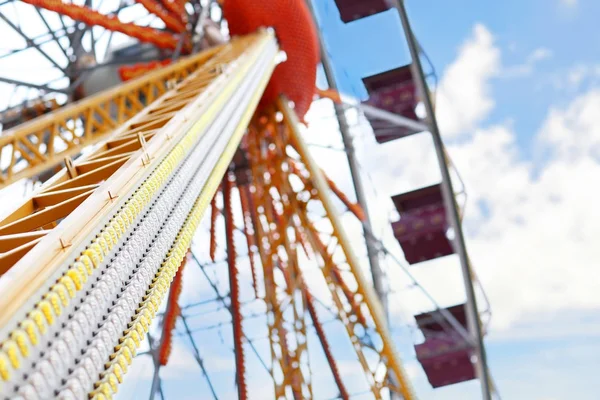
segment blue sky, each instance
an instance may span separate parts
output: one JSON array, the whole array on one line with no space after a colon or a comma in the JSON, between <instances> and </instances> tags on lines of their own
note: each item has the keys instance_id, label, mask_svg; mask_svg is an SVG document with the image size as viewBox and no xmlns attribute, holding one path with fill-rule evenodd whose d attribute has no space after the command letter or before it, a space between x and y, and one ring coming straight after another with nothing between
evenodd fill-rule
<instances>
[{"instance_id":1,"label":"blue sky","mask_svg":"<svg viewBox=\"0 0 600 400\"><path fill-rule=\"evenodd\" d=\"M588 372L596 366L600 321L593 317L599 303L584 297L600 290L596 257L600 255L586 235L600 223L600 213L593 210L579 212L598 192L588 187L588 181L596 179L600 160L600 134L597 114L599 49L597 19L600 3L587 0L532 0L527 2L512 0L501 2L457 2L409 1L407 5L415 33L433 63L442 82L438 95L446 95L454 107L448 113L440 100L438 114L451 153L471 193L465 222L471 254L496 312L490 330L488 349L492 369L504 399L596 399L600 384ZM364 99L361 77L406 64L409 58L395 10L347 24L341 23L333 0L318 1L318 14L342 92ZM364 122L356 131L366 173L374 182L373 202L386 205L386 195L436 182L435 164L426 134L378 147L364 135ZM451 257L416 272L433 293L452 304L461 296L438 282L459 273ZM424 399L477 399L476 386L469 383L435 391L423 389ZM474 110L482 104L489 105L464 118L445 123L461 105ZM481 89L461 95L461 86ZM325 123L324 111L311 124ZM347 172L340 166L339 180Z\"/></svg>"},{"instance_id":2,"label":"blue sky","mask_svg":"<svg viewBox=\"0 0 600 400\"><path fill-rule=\"evenodd\" d=\"M489 116L489 121L495 122L510 118L515 119L515 128L520 132L519 139L525 152L530 151L527 141L540 123L548 106L567 102L575 93L567 92L559 96L547 82L557 72L571 67L576 63L588 64L596 62L600 46L600 41L593 39L598 37L597 22L591 16L600 14L600 3L591 1L579 1L571 5L570 1L550 0L531 0L526 2L515 0L499 2L476 2L463 0L458 2L442 2L438 1L406 2L415 34L434 64L439 75L447 65L455 59L458 46L462 43L476 23L483 23L496 37L498 46L504 50L503 63L508 67L523 64L534 49L542 47L550 49L553 54L551 61L540 62L536 71L535 81L499 78L492 87L498 106ZM410 58L396 11L392 10L347 24L339 19L336 6L333 0L317 1L321 26L327 38L328 50L335 64L336 74L343 92L361 97L365 95L359 78L408 63Z\"/></svg>"}]
</instances>

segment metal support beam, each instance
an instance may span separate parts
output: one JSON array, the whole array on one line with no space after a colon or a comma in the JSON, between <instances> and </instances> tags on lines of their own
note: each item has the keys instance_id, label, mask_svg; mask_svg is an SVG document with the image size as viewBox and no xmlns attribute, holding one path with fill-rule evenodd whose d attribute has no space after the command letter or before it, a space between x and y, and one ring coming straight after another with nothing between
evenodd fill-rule
<instances>
[{"instance_id":1,"label":"metal support beam","mask_svg":"<svg viewBox=\"0 0 600 400\"><path fill-rule=\"evenodd\" d=\"M450 225L454 232L453 247L460 260L466 293L467 300L466 309L469 330L478 343L475 347L477 358L476 369L481 384L482 398L486 400L491 400L491 387L486 354L479 316L471 269L468 259L463 231L461 226L458 208L449 171L447 158L434 111L433 103L428 90L425 75L421 64L419 46L413 34L403 0L396 0L395 2L408 44L412 60L414 79L427 113L426 120L432 136L442 176L442 191L447 210Z\"/></svg>"},{"instance_id":2,"label":"metal support beam","mask_svg":"<svg viewBox=\"0 0 600 400\"><path fill-rule=\"evenodd\" d=\"M370 263L374 289L382 304L387 320L388 308L386 293L383 282L384 278L379 261L379 254L374 242L370 238L367 231L372 231L372 227L365 193L360 174L360 170L358 162L356 158L353 140L345 113L344 106L334 103L335 111L347 156L349 166L358 204L360 205L364 212L366 217L363 223L365 227L365 232L364 234L369 261ZM329 87L336 91L338 90L332 66L327 53L323 36L321 30L317 28L321 51L321 59ZM311 12L316 25L318 26L318 21L311 0L306 0Z\"/></svg>"},{"instance_id":3,"label":"metal support beam","mask_svg":"<svg viewBox=\"0 0 600 400\"><path fill-rule=\"evenodd\" d=\"M17 26L9 19L5 15L0 12L0 18L3 20L24 39L29 46L33 46L38 52L52 64L66 75L67 75L66 69L62 67L51 57L38 45L30 38Z\"/></svg>"},{"instance_id":4,"label":"metal support beam","mask_svg":"<svg viewBox=\"0 0 600 400\"><path fill-rule=\"evenodd\" d=\"M160 394L161 400L164 400L164 396L162 388L160 376L159 372L161 367L159 359L159 353L161 345L162 337L157 347L154 346L154 341L151 335L148 332L147 337L149 342L150 352L149 352L152 357L154 366L153 378L149 398L149 400L154 400L155 396L157 392Z\"/></svg>"},{"instance_id":5,"label":"metal support beam","mask_svg":"<svg viewBox=\"0 0 600 400\"><path fill-rule=\"evenodd\" d=\"M49 43L55 40L52 35L47 32L32 38L31 40L39 46ZM20 48L16 49L11 49L5 53L0 55L0 59L2 59L10 56L24 51L30 49L30 46ZM60 39L64 37L68 37L69 31L62 28L53 32L57 39ZM71 29L72 27L67 28Z\"/></svg>"},{"instance_id":6,"label":"metal support beam","mask_svg":"<svg viewBox=\"0 0 600 400\"><path fill-rule=\"evenodd\" d=\"M40 8L36 7L35 8L35 9L38 15L47 29L49 34L50 34L60 49L67 59L69 59L69 57L65 49L61 44L58 37L55 32L50 26L43 14Z\"/></svg>"},{"instance_id":7,"label":"metal support beam","mask_svg":"<svg viewBox=\"0 0 600 400\"><path fill-rule=\"evenodd\" d=\"M200 355L199 350L194 339L186 319L182 314L181 318L183 322L185 329L187 335L188 335L189 339L194 351L194 357L202 371L202 372L206 379L213 398L217 400L219 399L217 395L214 387L206 369L204 362Z\"/></svg>"},{"instance_id":8,"label":"metal support beam","mask_svg":"<svg viewBox=\"0 0 600 400\"><path fill-rule=\"evenodd\" d=\"M6 83L15 85L28 87L39 90L48 92L61 93L66 94L69 92L65 89L58 89L52 88L46 85L39 85L27 82L25 82L4 77L0 77L0 81Z\"/></svg>"},{"instance_id":9,"label":"metal support beam","mask_svg":"<svg viewBox=\"0 0 600 400\"><path fill-rule=\"evenodd\" d=\"M357 104L356 107L361 110L365 114L370 116L373 118L377 118L391 123L402 127L406 127L412 129L424 131L429 129L427 125L421 122L410 119L397 114L392 113L388 111L365 104ZM377 132L374 133L377 135Z\"/></svg>"},{"instance_id":10,"label":"metal support beam","mask_svg":"<svg viewBox=\"0 0 600 400\"><path fill-rule=\"evenodd\" d=\"M196 256L192 250L191 252L192 258L200 269L210 285L217 297L217 298L224 308L228 310L233 317L233 314L231 308L227 303L224 296L220 292L217 286L213 280L209 277L205 269ZM270 368L260 355L253 341L249 338L242 332L243 337L249 345L266 372L270 372Z\"/></svg>"}]
</instances>

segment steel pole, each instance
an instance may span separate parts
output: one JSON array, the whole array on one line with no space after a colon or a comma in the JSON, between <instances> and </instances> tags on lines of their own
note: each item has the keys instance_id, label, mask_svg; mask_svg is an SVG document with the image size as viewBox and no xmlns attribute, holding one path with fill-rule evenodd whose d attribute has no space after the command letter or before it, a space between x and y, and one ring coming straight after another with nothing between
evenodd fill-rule
<instances>
[{"instance_id":1,"label":"steel pole","mask_svg":"<svg viewBox=\"0 0 600 400\"><path fill-rule=\"evenodd\" d=\"M359 165L356 158L353 140L343 105L334 103L334 107L346 153L357 201L365 213L365 219L363 223L364 234L374 289L382 305L387 321L388 313L388 305L386 293L383 282L383 273L381 269L379 257L379 251L368 232L373 231L365 193L361 178ZM332 66L326 51L324 39L321 31L318 27L318 21L311 0L307 0L306 2L312 14L317 30L321 51L321 60L328 85L333 90L338 91Z\"/></svg>"},{"instance_id":2,"label":"steel pole","mask_svg":"<svg viewBox=\"0 0 600 400\"><path fill-rule=\"evenodd\" d=\"M428 89L420 58L419 46L413 34L403 0L393 0L398 11L410 51L415 82L426 110L427 117L426 121L432 136L442 176L442 191L447 211L449 222L454 232L453 247L460 260L467 299L466 309L468 328L476 343L475 347L477 358L476 370L480 381L483 399L491 400L491 392L489 372L487 366L487 359L472 277L471 269L468 259L463 232L460 221L457 202L454 193L443 143L435 116L433 104Z\"/></svg>"},{"instance_id":3,"label":"steel pole","mask_svg":"<svg viewBox=\"0 0 600 400\"><path fill-rule=\"evenodd\" d=\"M149 342L150 350L150 355L152 356L154 368L153 378L149 398L149 400L154 400L155 396L157 392L161 394L161 399L164 400L164 397L162 393L161 380L159 373L161 367L159 359L160 343L158 347L154 348L154 340L148 332L147 337Z\"/></svg>"}]
</instances>

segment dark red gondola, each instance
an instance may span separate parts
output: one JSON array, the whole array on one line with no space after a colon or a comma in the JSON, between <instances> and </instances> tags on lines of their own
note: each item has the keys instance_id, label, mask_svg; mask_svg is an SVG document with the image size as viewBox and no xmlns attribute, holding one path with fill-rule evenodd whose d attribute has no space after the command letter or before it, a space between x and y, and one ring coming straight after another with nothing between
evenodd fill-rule
<instances>
[{"instance_id":1,"label":"dark red gondola","mask_svg":"<svg viewBox=\"0 0 600 400\"><path fill-rule=\"evenodd\" d=\"M475 379L475 370L471 360L472 348L462 336L449 323L439 310L433 312L417 315L415 319L425 338L425 343L415 345L417 357L425 372L432 387L437 388ZM446 309L466 330L466 318L464 305L458 305Z\"/></svg>"},{"instance_id":2,"label":"dark red gondola","mask_svg":"<svg viewBox=\"0 0 600 400\"><path fill-rule=\"evenodd\" d=\"M441 186L438 184L395 196L392 199L400 215L400 220L391 224L396 238L399 242L404 252L406 260L412 265L421 262L449 255L454 253L452 246L446 235L448 227L445 208L441 191Z\"/></svg>"},{"instance_id":3,"label":"dark red gondola","mask_svg":"<svg viewBox=\"0 0 600 400\"><path fill-rule=\"evenodd\" d=\"M363 82L369 94L369 99L364 103L369 105L413 120L418 122L419 119L415 112L418 102L417 89L413 79L410 64L402 67L364 78ZM382 143L417 133L421 131L410 128L398 126L382 120L369 117L368 118L374 131L378 142Z\"/></svg>"},{"instance_id":4,"label":"dark red gondola","mask_svg":"<svg viewBox=\"0 0 600 400\"><path fill-rule=\"evenodd\" d=\"M351 22L366 17L385 11L392 8L390 1L384 0L334 0L339 10L342 21L346 23Z\"/></svg>"}]
</instances>

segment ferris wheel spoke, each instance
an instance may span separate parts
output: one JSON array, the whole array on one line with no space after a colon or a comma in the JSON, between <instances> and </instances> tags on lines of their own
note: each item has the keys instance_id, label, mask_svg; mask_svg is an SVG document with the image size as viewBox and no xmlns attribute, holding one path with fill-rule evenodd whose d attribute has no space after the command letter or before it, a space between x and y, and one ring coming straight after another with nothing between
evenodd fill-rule
<instances>
[{"instance_id":1,"label":"ferris wheel spoke","mask_svg":"<svg viewBox=\"0 0 600 400\"><path fill-rule=\"evenodd\" d=\"M109 35L103 56L103 59L106 59L110 50L112 40L114 33L114 31L110 30L104 30L99 36L97 40L98 41L109 31ZM124 0L120 0L119 5L117 9L111 13L107 14L117 16L124 9L128 7L128 6ZM139 20L135 21L139 23Z\"/></svg>"},{"instance_id":2,"label":"ferris wheel spoke","mask_svg":"<svg viewBox=\"0 0 600 400\"><path fill-rule=\"evenodd\" d=\"M76 24L77 26L75 33L72 36L70 40L73 53L75 59L69 63L71 64L75 61L82 55L85 53L85 49L83 47L83 39L85 35L90 27L86 25L83 29L78 27L82 24Z\"/></svg>"},{"instance_id":3,"label":"ferris wheel spoke","mask_svg":"<svg viewBox=\"0 0 600 400\"><path fill-rule=\"evenodd\" d=\"M0 76L0 81L11 84L17 86L22 86L43 91L67 94L68 90L56 88L53 88L47 85L42 84L42 85L31 83Z\"/></svg>"},{"instance_id":4,"label":"ferris wheel spoke","mask_svg":"<svg viewBox=\"0 0 600 400\"><path fill-rule=\"evenodd\" d=\"M40 46L42 46L55 40L52 36L52 32L56 37L58 42L60 43L60 39L67 38L73 29L73 25L66 28L62 28L33 37L31 40ZM29 49L29 46L25 46L25 47L13 49L5 49L6 53L0 55L0 60L5 58L24 51Z\"/></svg>"},{"instance_id":5,"label":"ferris wheel spoke","mask_svg":"<svg viewBox=\"0 0 600 400\"><path fill-rule=\"evenodd\" d=\"M178 59L180 57L183 46L185 42L186 36L183 34L181 34L178 41L177 46L173 54L172 59L174 61Z\"/></svg>"},{"instance_id":6,"label":"ferris wheel spoke","mask_svg":"<svg viewBox=\"0 0 600 400\"><path fill-rule=\"evenodd\" d=\"M68 75L66 69L58 64L55 59L54 59L47 53L26 34L8 18L0 11L0 19L4 20L6 23L24 39L28 46L35 48L39 53L57 68L61 71L66 75Z\"/></svg>"},{"instance_id":7,"label":"ferris wheel spoke","mask_svg":"<svg viewBox=\"0 0 600 400\"><path fill-rule=\"evenodd\" d=\"M51 28L48 22L40 9L41 8L35 7L35 10L38 15L47 29L52 38L65 56L68 60L69 57L66 50L61 43L58 36L57 36L55 31Z\"/></svg>"}]
</instances>

